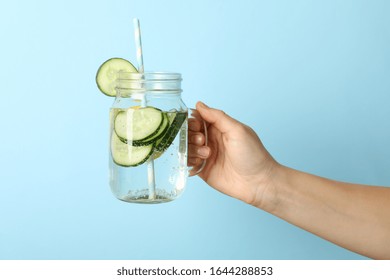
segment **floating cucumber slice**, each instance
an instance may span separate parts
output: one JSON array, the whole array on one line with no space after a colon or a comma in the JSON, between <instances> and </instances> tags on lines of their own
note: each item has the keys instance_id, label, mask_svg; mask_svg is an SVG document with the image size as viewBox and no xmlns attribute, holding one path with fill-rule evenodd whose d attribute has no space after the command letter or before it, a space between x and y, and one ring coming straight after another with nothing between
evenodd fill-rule
<instances>
[{"instance_id":1,"label":"floating cucumber slice","mask_svg":"<svg viewBox=\"0 0 390 280\"><path fill-rule=\"evenodd\" d=\"M136 147L125 143L117 136L114 131L111 136L111 152L113 160L116 164L122 166L126 167L130 167L137 166L146 162L153 152L153 144L146 146L140 146Z\"/></svg>"},{"instance_id":2,"label":"floating cucumber slice","mask_svg":"<svg viewBox=\"0 0 390 280\"><path fill-rule=\"evenodd\" d=\"M133 108L131 107L124 111L120 111L116 116L114 122L114 128L115 132L120 139L125 143L129 143L135 146L145 145L149 145L150 143L154 142L156 137L161 135L165 131L165 127L161 128L164 124L164 115L162 111L158 109L153 107ZM165 122L165 126L167 126L167 122Z\"/></svg>"},{"instance_id":3,"label":"floating cucumber slice","mask_svg":"<svg viewBox=\"0 0 390 280\"><path fill-rule=\"evenodd\" d=\"M117 77L117 73L121 71L130 72L137 72L137 70L132 63L124 59L120 58L111 58L103 63L99 68L96 75L96 81L97 85L101 92L111 97L116 96L115 85L115 81Z\"/></svg>"},{"instance_id":4,"label":"floating cucumber slice","mask_svg":"<svg viewBox=\"0 0 390 280\"><path fill-rule=\"evenodd\" d=\"M143 145L147 145L151 143L155 142L163 136L167 131L170 123L168 117L166 113L163 113L163 121L157 132L153 134L153 135L143 140L139 141L135 141L135 144L133 141L133 144Z\"/></svg>"}]
</instances>

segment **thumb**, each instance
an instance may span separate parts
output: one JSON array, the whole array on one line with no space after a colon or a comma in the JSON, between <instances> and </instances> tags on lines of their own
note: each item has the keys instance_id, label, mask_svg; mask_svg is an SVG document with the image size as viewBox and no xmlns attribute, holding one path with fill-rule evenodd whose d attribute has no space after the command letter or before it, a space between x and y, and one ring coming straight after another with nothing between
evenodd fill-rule
<instances>
[{"instance_id":1,"label":"thumb","mask_svg":"<svg viewBox=\"0 0 390 280\"><path fill-rule=\"evenodd\" d=\"M200 114L203 119L207 122L213 125L219 130L223 133L225 133L229 131L235 126L240 123L238 121L229 116L224 112L220 110L208 107L207 105L202 102L198 101L196 105L196 108Z\"/></svg>"}]
</instances>

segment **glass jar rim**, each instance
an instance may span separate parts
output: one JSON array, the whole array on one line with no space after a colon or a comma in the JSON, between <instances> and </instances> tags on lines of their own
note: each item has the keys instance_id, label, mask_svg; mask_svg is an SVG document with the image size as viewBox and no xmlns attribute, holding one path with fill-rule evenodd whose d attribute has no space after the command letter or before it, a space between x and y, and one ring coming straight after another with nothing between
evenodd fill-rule
<instances>
[{"instance_id":1,"label":"glass jar rim","mask_svg":"<svg viewBox=\"0 0 390 280\"><path fill-rule=\"evenodd\" d=\"M168 72L147 72L143 73L133 72L122 72L124 71L118 73L116 81L116 90L122 92L122 94L137 93L149 92L150 93L182 93L181 84L182 78L180 73Z\"/></svg>"},{"instance_id":2,"label":"glass jar rim","mask_svg":"<svg viewBox=\"0 0 390 280\"><path fill-rule=\"evenodd\" d=\"M119 81L126 80L137 80L154 81L158 81L173 80L180 81L182 80L182 76L180 73L172 72L157 71L153 72L146 72L142 73L136 72L132 72L120 71L118 74L117 80Z\"/></svg>"}]
</instances>

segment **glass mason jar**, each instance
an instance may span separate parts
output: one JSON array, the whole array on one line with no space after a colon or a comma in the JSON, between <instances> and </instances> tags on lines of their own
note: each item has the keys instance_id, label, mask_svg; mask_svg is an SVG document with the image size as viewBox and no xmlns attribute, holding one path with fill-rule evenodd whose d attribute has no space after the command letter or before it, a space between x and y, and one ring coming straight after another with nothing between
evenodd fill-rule
<instances>
[{"instance_id":1,"label":"glass mason jar","mask_svg":"<svg viewBox=\"0 0 390 280\"><path fill-rule=\"evenodd\" d=\"M195 110L188 109L181 98L181 74L160 72L138 73L120 72L116 81L116 98L110 110L110 150L109 155L110 187L115 197L123 201L135 203L159 203L172 201L183 193L190 170L187 164L188 142L187 138L188 118L197 118L203 125L204 132L206 132L204 123ZM193 167L191 174L199 173L203 167L205 162L199 166Z\"/></svg>"}]
</instances>

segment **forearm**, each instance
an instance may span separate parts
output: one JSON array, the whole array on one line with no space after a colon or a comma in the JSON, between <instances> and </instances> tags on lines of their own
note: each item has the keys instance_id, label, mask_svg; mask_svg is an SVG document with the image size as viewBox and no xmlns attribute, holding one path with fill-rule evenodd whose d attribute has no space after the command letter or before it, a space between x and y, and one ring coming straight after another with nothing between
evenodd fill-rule
<instances>
[{"instance_id":1,"label":"forearm","mask_svg":"<svg viewBox=\"0 0 390 280\"><path fill-rule=\"evenodd\" d=\"M261 201L257 206L295 225L345 248L372 258L385 259L390 259L390 188L358 185L338 182L290 169L279 165L273 174L269 184L263 193Z\"/></svg>"}]
</instances>

